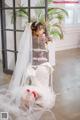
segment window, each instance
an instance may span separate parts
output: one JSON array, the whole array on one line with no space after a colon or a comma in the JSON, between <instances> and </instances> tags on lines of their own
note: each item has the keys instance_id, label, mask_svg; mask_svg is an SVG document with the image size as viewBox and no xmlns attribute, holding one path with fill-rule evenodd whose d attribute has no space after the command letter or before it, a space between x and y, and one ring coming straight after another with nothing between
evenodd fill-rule
<instances>
[{"instance_id":1,"label":"window","mask_svg":"<svg viewBox=\"0 0 80 120\"><path fill-rule=\"evenodd\" d=\"M65 4L65 9L68 11L69 17L66 17L65 20L65 25L74 25L72 26L76 25L80 25L80 5L73 3L75 4Z\"/></svg>"},{"instance_id":2,"label":"window","mask_svg":"<svg viewBox=\"0 0 80 120\"><path fill-rule=\"evenodd\" d=\"M32 11L36 9L36 10L38 9L42 9L45 14L44 18L46 19L47 15L47 0L44 0L44 2L43 6L36 6L33 4L39 0L0 0L1 20L1 26L2 42L2 50L3 66L3 71L7 73L12 73L14 66L16 62L18 49L18 46L21 35L24 30L24 23L25 19L21 18L17 17L16 14L16 10L19 10L21 4L22 5L24 6L22 6L28 13L28 17L26 19L29 23L31 21ZM12 14L14 16L13 19L14 23L13 21L13 24L11 24L11 18Z\"/></svg>"},{"instance_id":3,"label":"window","mask_svg":"<svg viewBox=\"0 0 80 120\"><path fill-rule=\"evenodd\" d=\"M66 25L70 25L75 26L76 25L80 25L80 4L79 2L78 4L79 0L57 0L52 3L54 4L49 4L50 7L56 7L63 8L67 10L69 16L67 17L65 17L64 24Z\"/></svg>"}]
</instances>

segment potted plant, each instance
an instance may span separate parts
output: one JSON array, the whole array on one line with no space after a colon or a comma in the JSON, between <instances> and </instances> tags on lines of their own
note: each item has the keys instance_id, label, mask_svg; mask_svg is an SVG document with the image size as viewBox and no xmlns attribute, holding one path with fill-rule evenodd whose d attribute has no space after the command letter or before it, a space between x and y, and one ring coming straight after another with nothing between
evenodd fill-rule
<instances>
[{"instance_id":1,"label":"potted plant","mask_svg":"<svg viewBox=\"0 0 80 120\"><path fill-rule=\"evenodd\" d=\"M57 36L60 40L63 39L63 35L62 26L61 27L62 23L63 19L64 21L65 16L68 16L68 12L64 9L56 7L50 7L48 6L48 10L46 22L44 18L44 14L41 8L40 10L35 9L35 11L34 11L36 15L36 16L31 18L31 20L32 22L36 20L37 21L41 22L46 25L47 29L47 30L49 34L50 35L57 38ZM25 11L27 10L22 7L24 6L20 6L19 5L20 9L16 11L16 16L20 17L24 17L27 18L28 16L28 11ZM44 2L43 4L44 0L39 0L36 4L36 6L43 6ZM54 0L48 0L48 4L50 3L53 4L52 1ZM13 15L12 17L12 22L13 20Z\"/></svg>"}]
</instances>

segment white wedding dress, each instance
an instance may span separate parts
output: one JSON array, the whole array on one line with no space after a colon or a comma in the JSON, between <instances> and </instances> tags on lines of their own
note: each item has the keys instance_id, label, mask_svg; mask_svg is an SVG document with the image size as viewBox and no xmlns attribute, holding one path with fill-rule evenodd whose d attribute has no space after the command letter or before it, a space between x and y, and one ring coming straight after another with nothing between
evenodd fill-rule
<instances>
[{"instance_id":1,"label":"white wedding dress","mask_svg":"<svg viewBox=\"0 0 80 120\"><path fill-rule=\"evenodd\" d=\"M46 111L50 111L50 110L55 104L55 100L56 96L54 92L53 87L52 77L53 69L50 63L48 62L46 62L37 66L37 67L35 70L32 64L32 33L31 28L29 23L28 23L23 34L21 38L19 47L18 52L16 65L14 71L8 88L2 88L0 91L0 111L3 112L8 112L9 114L9 120L39 120L44 112ZM21 101L22 95L24 98L26 93L25 91L27 90L31 91L34 93L33 95L35 96L35 92L33 91L37 91L36 92L40 97L35 100L33 96L33 99L32 96L28 105L28 109L27 106L25 110L22 109L21 105ZM29 79L31 82L31 84L29 84Z\"/></svg>"}]
</instances>

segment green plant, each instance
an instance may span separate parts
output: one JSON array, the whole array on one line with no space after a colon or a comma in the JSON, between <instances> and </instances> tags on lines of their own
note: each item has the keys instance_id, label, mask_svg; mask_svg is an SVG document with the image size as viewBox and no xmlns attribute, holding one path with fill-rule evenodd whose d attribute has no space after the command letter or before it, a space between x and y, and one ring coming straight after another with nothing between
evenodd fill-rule
<instances>
[{"instance_id":1,"label":"green plant","mask_svg":"<svg viewBox=\"0 0 80 120\"><path fill-rule=\"evenodd\" d=\"M48 20L47 18L48 23L47 26L49 34L50 34L55 37L60 37L58 38L63 39L63 35L62 26L61 27L62 23L63 19L64 21L65 16L68 16L68 14L66 10L65 9L54 7L56 8L48 8Z\"/></svg>"},{"instance_id":2,"label":"green plant","mask_svg":"<svg viewBox=\"0 0 80 120\"><path fill-rule=\"evenodd\" d=\"M31 20L32 22L36 20L37 21L41 22L46 25L49 35L54 36L52 37L56 37L62 39L63 39L63 35L62 26L61 26L63 19L64 21L65 16L68 16L68 14L66 10L61 8L55 7L48 7L47 19L45 22L45 18L44 15L45 17L43 10L41 9L37 10L39 9L35 9L35 12L36 16L31 18ZM21 17L26 17L27 19L28 15L28 12L22 7L24 6L20 6L20 9L16 11L16 16ZM43 6L44 2L44 0L39 0L36 5L37 6ZM48 2L52 2L54 0L48 0ZM12 18L13 20L13 15Z\"/></svg>"}]
</instances>

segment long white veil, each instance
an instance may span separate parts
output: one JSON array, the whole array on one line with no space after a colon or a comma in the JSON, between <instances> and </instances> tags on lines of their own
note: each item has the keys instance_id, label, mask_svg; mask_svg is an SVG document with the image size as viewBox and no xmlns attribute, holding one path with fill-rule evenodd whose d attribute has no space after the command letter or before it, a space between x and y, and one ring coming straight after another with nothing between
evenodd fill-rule
<instances>
[{"instance_id":1,"label":"long white veil","mask_svg":"<svg viewBox=\"0 0 80 120\"><path fill-rule=\"evenodd\" d=\"M25 81L27 76L24 75L28 75L24 73L26 72L28 71L26 71L28 66L32 64L32 33L30 25L30 23L27 23L27 25L21 38L18 50L17 60L15 69L13 75L11 79L11 82L9 86L9 89L14 89L16 87L22 86L23 85Z\"/></svg>"},{"instance_id":2,"label":"long white veil","mask_svg":"<svg viewBox=\"0 0 80 120\"><path fill-rule=\"evenodd\" d=\"M42 117L40 116L45 112L43 111L47 111L52 112L48 110L50 109L44 109L47 107L42 107L38 106L34 103L34 106L30 106L32 107L28 110L26 111L24 111L19 107L20 103L20 96L22 93L22 88L26 83L28 79L27 79L29 75L34 74L31 76L34 76L33 79L37 80L35 78L35 70L34 70L31 68L32 64L32 33L30 23L28 23L21 38L18 50L16 65L12 76L11 79L8 89L4 89L0 90L0 112L8 112L9 114L9 119L12 120L38 120ZM40 92L39 85L42 89L41 91L43 95L44 97L45 95L44 100L44 105L46 102L46 105L45 106L47 105L48 107L48 103L51 103L52 108L53 107L55 103L55 94L53 90L53 89L48 90L47 88L47 96L46 93L45 94L46 90L46 88L45 90L43 86L43 89L39 84L38 89ZM41 79L40 74L39 75L40 70L42 71L40 72L45 72L43 71L41 69L43 68L45 70L45 68L49 70L47 71L51 70L51 75L52 73L52 67L48 64L50 63L44 63L41 67L41 68L39 67L40 68L36 71L37 75L36 78L39 79ZM47 79L49 79L45 77L43 78L45 79L41 81L45 81L44 84L46 83L45 78ZM52 81L52 77L51 80L51 87L53 87L52 84L53 84ZM42 74L44 75L44 73ZM49 97L50 95L50 99ZM46 74L45 75L46 77ZM51 94L48 94L49 93Z\"/></svg>"}]
</instances>

